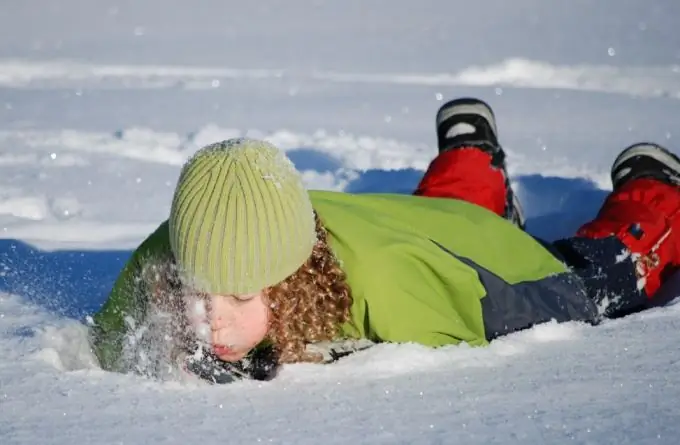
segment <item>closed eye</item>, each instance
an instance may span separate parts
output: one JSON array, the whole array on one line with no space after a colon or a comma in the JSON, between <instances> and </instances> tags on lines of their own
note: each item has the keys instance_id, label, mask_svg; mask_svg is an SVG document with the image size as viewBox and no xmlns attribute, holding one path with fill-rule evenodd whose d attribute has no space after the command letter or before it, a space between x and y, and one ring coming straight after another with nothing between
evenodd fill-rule
<instances>
[{"instance_id":1,"label":"closed eye","mask_svg":"<svg viewBox=\"0 0 680 445\"><path fill-rule=\"evenodd\" d=\"M241 302L245 302L250 301L256 296L252 295L234 295L232 296L236 301Z\"/></svg>"}]
</instances>

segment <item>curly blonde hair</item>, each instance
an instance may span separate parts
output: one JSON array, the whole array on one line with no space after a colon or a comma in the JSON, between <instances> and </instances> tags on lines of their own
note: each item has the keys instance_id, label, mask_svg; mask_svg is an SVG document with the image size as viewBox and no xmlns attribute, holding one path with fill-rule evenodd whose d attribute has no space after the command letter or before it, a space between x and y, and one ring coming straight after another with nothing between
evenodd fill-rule
<instances>
[{"instance_id":1,"label":"curly blonde hair","mask_svg":"<svg viewBox=\"0 0 680 445\"><path fill-rule=\"evenodd\" d=\"M349 286L346 281L346 276L329 246L327 231L316 214L316 224L317 242L309 258L296 272L280 283L267 289L266 295L271 308L270 324L268 337L272 342L281 363L308 362L320 362L322 357L306 352L306 345L315 342L337 339L342 325L350 320L350 309L353 301Z\"/></svg>"}]
</instances>

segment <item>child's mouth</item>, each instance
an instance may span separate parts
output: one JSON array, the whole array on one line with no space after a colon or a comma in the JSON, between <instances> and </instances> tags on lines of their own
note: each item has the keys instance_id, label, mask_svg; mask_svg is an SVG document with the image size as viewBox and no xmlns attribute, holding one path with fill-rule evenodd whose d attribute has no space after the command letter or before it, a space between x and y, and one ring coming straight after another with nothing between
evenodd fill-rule
<instances>
[{"instance_id":1,"label":"child's mouth","mask_svg":"<svg viewBox=\"0 0 680 445\"><path fill-rule=\"evenodd\" d=\"M213 345L213 352L218 356L227 356L234 355L235 351L232 349L226 346L220 345Z\"/></svg>"}]
</instances>

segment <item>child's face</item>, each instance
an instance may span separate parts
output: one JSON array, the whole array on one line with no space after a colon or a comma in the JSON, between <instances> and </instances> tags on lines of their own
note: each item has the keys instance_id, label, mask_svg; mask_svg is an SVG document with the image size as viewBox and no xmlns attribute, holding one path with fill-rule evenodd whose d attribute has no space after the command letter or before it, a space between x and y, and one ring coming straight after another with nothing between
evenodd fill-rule
<instances>
[{"instance_id":1,"label":"child's face","mask_svg":"<svg viewBox=\"0 0 680 445\"><path fill-rule=\"evenodd\" d=\"M189 308L189 319L196 330L201 339L211 344L214 352L221 360L231 362L240 360L252 349L263 340L268 330L269 308L261 292L261 293L232 296L214 295L210 296L210 312L196 310L196 298L186 306Z\"/></svg>"}]
</instances>

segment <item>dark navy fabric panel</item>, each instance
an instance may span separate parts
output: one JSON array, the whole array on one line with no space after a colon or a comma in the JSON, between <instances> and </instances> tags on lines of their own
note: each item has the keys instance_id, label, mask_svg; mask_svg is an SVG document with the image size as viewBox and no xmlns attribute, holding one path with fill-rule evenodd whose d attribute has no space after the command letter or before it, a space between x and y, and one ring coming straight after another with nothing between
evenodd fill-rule
<instances>
[{"instance_id":1,"label":"dark navy fabric panel","mask_svg":"<svg viewBox=\"0 0 680 445\"><path fill-rule=\"evenodd\" d=\"M486 336L491 339L538 324L554 320L558 322L579 321L594 323L598 320L597 309L585 292L579 279L568 272L544 278L540 281L520 283L510 286L511 290L504 295L498 294L489 295L481 301L485 324ZM493 276L484 276L481 281L489 283L499 279Z\"/></svg>"},{"instance_id":2,"label":"dark navy fabric panel","mask_svg":"<svg viewBox=\"0 0 680 445\"><path fill-rule=\"evenodd\" d=\"M626 315L646 308L649 300L643 289L638 289L638 281L635 271L635 264L630 253L617 237L612 236L599 239L594 239L579 237L573 237L555 242L554 245L569 266L582 280L590 299L597 305L601 314L605 317L611 318Z\"/></svg>"},{"instance_id":3,"label":"dark navy fabric panel","mask_svg":"<svg viewBox=\"0 0 680 445\"><path fill-rule=\"evenodd\" d=\"M586 292L584 284L578 276L568 272L548 276L536 281L510 284L492 272L482 267L470 259L457 255L435 242L441 248L477 272L487 294L481 301L486 336L488 340L552 320L560 322L571 321L595 322L598 317L597 308Z\"/></svg>"},{"instance_id":4,"label":"dark navy fabric panel","mask_svg":"<svg viewBox=\"0 0 680 445\"><path fill-rule=\"evenodd\" d=\"M466 258L459 258L478 272L481 281L487 291L487 296L481 300L486 336L488 340L530 327L534 325L554 320L558 322L577 321L595 322L597 318L597 308L589 298L580 279L569 272L548 276L540 280L515 284L511 285L489 271L482 268Z\"/></svg>"}]
</instances>

